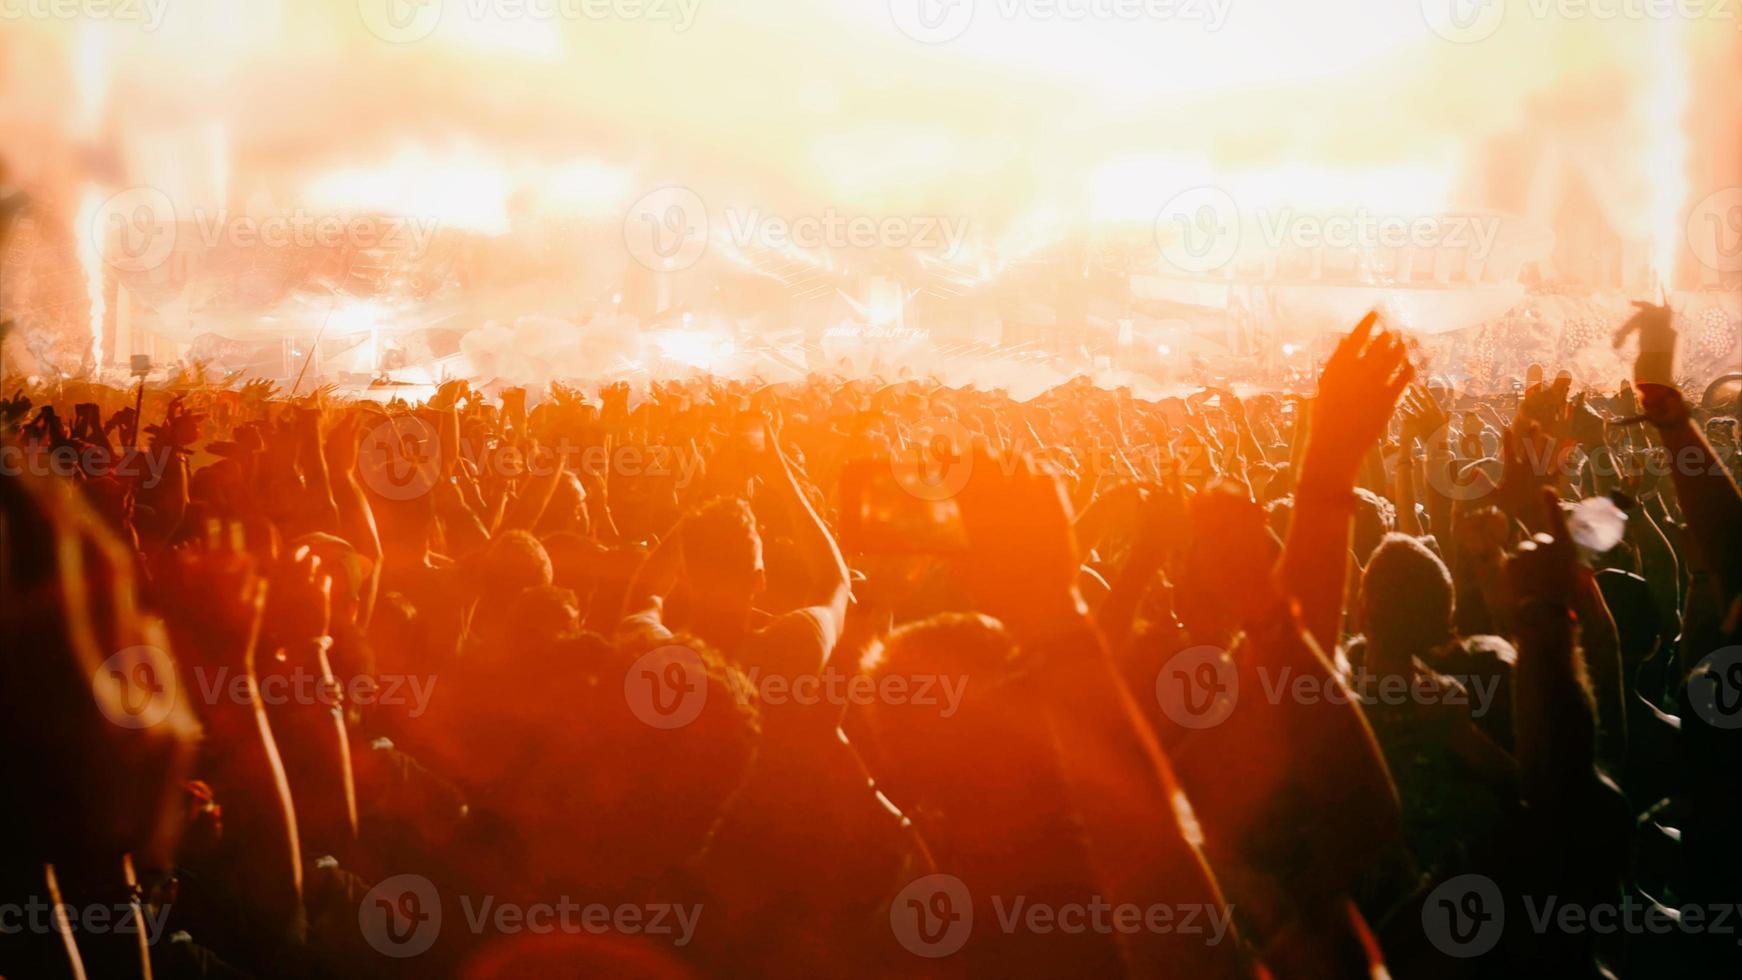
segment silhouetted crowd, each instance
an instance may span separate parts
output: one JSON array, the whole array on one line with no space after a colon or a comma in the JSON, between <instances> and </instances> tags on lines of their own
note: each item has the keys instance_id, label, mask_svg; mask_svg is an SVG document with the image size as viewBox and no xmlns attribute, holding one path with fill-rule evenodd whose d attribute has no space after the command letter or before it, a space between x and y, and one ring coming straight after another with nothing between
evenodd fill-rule
<instances>
[{"instance_id":1,"label":"silhouetted crowd","mask_svg":"<svg viewBox=\"0 0 1742 980\"><path fill-rule=\"evenodd\" d=\"M252 384L33 384L0 401L0 713L9 829L0 856L0 977L1079 976L1247 977L1740 976L1742 945L1742 508L1736 404L1702 404L1675 388L1673 315L1644 303L1614 339L1639 351L1632 381L1592 390L1540 371L1500 394L1417 376L1408 343L1369 316L1334 350L1309 393L1208 389L1154 401L1077 379L1020 403L1000 390L816 376L782 385L714 378L533 392L450 381L418 404Z\"/></svg>"}]
</instances>

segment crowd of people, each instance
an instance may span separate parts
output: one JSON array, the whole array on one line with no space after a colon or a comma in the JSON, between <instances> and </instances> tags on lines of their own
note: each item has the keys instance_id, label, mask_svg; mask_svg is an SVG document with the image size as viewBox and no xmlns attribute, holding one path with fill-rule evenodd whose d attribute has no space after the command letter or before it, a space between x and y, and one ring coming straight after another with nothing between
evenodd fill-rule
<instances>
[{"instance_id":1,"label":"crowd of people","mask_svg":"<svg viewBox=\"0 0 1742 980\"><path fill-rule=\"evenodd\" d=\"M718 378L532 392L448 383L419 405L281 392L266 383L119 388L72 380L14 390L0 406L4 776L13 817L0 865L0 977L1051 976L1284 977L1729 976L1742 960L1742 851L1727 836L1742 820L1742 531L1737 406L1685 399L1673 384L1676 331L1668 309L1644 304L1614 337L1639 351L1632 381L1601 391L1537 372L1518 393L1470 391L1417 374L1404 338L1367 317L1336 347L1309 393L1206 390L1153 401L1075 380L1022 403L995 389L818 376L787 385Z\"/></svg>"}]
</instances>

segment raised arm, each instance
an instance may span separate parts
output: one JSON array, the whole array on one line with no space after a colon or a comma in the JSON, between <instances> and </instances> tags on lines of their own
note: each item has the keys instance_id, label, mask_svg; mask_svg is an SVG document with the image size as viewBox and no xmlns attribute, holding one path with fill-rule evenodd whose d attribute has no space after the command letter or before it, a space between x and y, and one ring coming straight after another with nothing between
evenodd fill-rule
<instances>
[{"instance_id":1,"label":"raised arm","mask_svg":"<svg viewBox=\"0 0 1742 980\"><path fill-rule=\"evenodd\" d=\"M766 451L763 456L762 485L771 500L786 516L801 560L809 573L810 588L803 601L821 625L831 645L840 638L849 596L849 570L836 541L803 492L772 428L764 427Z\"/></svg>"},{"instance_id":2,"label":"raised arm","mask_svg":"<svg viewBox=\"0 0 1742 980\"><path fill-rule=\"evenodd\" d=\"M1632 421L1645 420L1656 428L1668 455L1677 498L1705 564L1717 578L1727 599L1742 592L1742 552L1734 546L1742 532L1742 493L1701 432L1693 425L1681 394L1673 385L1673 354L1677 336L1672 323L1672 313L1668 307L1636 303L1640 310L1615 335L1617 347L1633 331L1639 334L1639 349L1634 376L1640 395L1642 414Z\"/></svg>"},{"instance_id":3,"label":"raised arm","mask_svg":"<svg viewBox=\"0 0 1742 980\"><path fill-rule=\"evenodd\" d=\"M1311 426L1304 452L1289 533L1280 568L1285 593L1299 605L1303 625L1322 649L1335 649L1340 637L1356 478L1366 452L1383 435L1396 401L1413 376L1401 338L1393 332L1374 332L1377 314L1369 313L1328 359L1312 409Z\"/></svg>"}]
</instances>

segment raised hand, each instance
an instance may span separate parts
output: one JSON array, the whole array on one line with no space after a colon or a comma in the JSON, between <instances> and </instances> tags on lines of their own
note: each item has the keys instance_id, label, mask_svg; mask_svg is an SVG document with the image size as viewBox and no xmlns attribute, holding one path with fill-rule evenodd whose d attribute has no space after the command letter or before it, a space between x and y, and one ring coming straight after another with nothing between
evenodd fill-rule
<instances>
[{"instance_id":1,"label":"raised hand","mask_svg":"<svg viewBox=\"0 0 1742 980\"><path fill-rule=\"evenodd\" d=\"M1426 444L1447 426L1447 417L1434 395L1420 384L1412 384L1403 398L1400 408L1402 415L1402 428L1401 432L1405 450L1410 448L1415 439Z\"/></svg>"},{"instance_id":2,"label":"raised hand","mask_svg":"<svg viewBox=\"0 0 1742 980\"><path fill-rule=\"evenodd\" d=\"M155 602L178 637L177 651L197 662L213 666L232 666L250 662L265 595L265 584L257 573L256 559L247 551L241 525L208 520L202 532L165 555L155 573Z\"/></svg>"},{"instance_id":3,"label":"raised hand","mask_svg":"<svg viewBox=\"0 0 1742 980\"><path fill-rule=\"evenodd\" d=\"M185 454L192 454L194 442L200 438L201 424L206 417L202 414L195 414L186 409L183 398L177 397L170 402L165 422L160 425L147 426L145 430L151 437L153 447L166 447Z\"/></svg>"},{"instance_id":4,"label":"raised hand","mask_svg":"<svg viewBox=\"0 0 1742 980\"><path fill-rule=\"evenodd\" d=\"M18 389L10 399L0 400L0 427L10 429L18 425L23 419L27 417L32 406L32 400L24 395L23 389Z\"/></svg>"},{"instance_id":5,"label":"raised hand","mask_svg":"<svg viewBox=\"0 0 1742 980\"><path fill-rule=\"evenodd\" d=\"M1363 454L1383 436L1399 397L1414 376L1401 335L1391 331L1374 331L1378 315L1371 311L1338 346L1326 363L1313 404L1310 435L1303 470L1303 483L1307 476L1332 479L1339 487L1346 479L1351 485Z\"/></svg>"},{"instance_id":6,"label":"raised hand","mask_svg":"<svg viewBox=\"0 0 1742 980\"><path fill-rule=\"evenodd\" d=\"M1535 504L1542 488L1552 486L1552 476L1565 448L1536 422L1523 419L1502 434L1502 477L1495 494L1496 503L1510 515L1531 527L1540 527L1537 521L1541 513Z\"/></svg>"},{"instance_id":7,"label":"raised hand","mask_svg":"<svg viewBox=\"0 0 1742 980\"><path fill-rule=\"evenodd\" d=\"M1534 386L1526 391L1519 409L1519 418L1533 421L1547 428L1558 431L1566 422L1568 415L1568 398L1571 382L1570 376L1564 375L1547 384Z\"/></svg>"},{"instance_id":8,"label":"raised hand","mask_svg":"<svg viewBox=\"0 0 1742 980\"><path fill-rule=\"evenodd\" d=\"M433 409L444 410L454 407L462 398L468 394L466 381L462 379L450 379L440 385L428 402L428 406Z\"/></svg>"},{"instance_id":9,"label":"raised hand","mask_svg":"<svg viewBox=\"0 0 1742 980\"><path fill-rule=\"evenodd\" d=\"M257 407L264 404L276 394L277 388L271 381L263 379L257 379L247 382L241 389L243 404L250 407Z\"/></svg>"}]
</instances>

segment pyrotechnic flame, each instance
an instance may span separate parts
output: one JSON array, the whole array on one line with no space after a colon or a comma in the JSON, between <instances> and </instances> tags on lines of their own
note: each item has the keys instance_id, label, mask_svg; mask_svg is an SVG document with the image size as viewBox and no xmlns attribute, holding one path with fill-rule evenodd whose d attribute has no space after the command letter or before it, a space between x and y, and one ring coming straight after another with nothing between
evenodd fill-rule
<instances>
[{"instance_id":1,"label":"pyrotechnic flame","mask_svg":"<svg viewBox=\"0 0 1742 980\"><path fill-rule=\"evenodd\" d=\"M105 229L97 227L97 217L104 199L102 191L95 184L86 184L81 193L73 230L77 253L89 298L89 322L92 364L100 369L102 365L102 328L106 312L104 289L103 234ZM108 97L111 65L109 47L98 25L82 23L75 37L73 67L76 101L73 131L82 138L91 138L97 132Z\"/></svg>"},{"instance_id":2,"label":"pyrotechnic flame","mask_svg":"<svg viewBox=\"0 0 1742 980\"><path fill-rule=\"evenodd\" d=\"M101 368L102 364L102 328L106 313L105 283L102 234L97 218L104 199L102 191L96 185L86 185L76 215L74 233L78 260L82 270L89 300L89 320L91 348L94 366Z\"/></svg>"},{"instance_id":3,"label":"pyrotechnic flame","mask_svg":"<svg viewBox=\"0 0 1742 980\"><path fill-rule=\"evenodd\" d=\"M1688 107L1690 83L1684 32L1680 18L1660 18L1653 27L1650 63L1649 138L1645 151L1650 185L1649 219L1652 234L1651 270L1655 286L1673 287L1677 259L1682 247L1682 211L1688 195L1688 150L1683 121Z\"/></svg>"}]
</instances>

